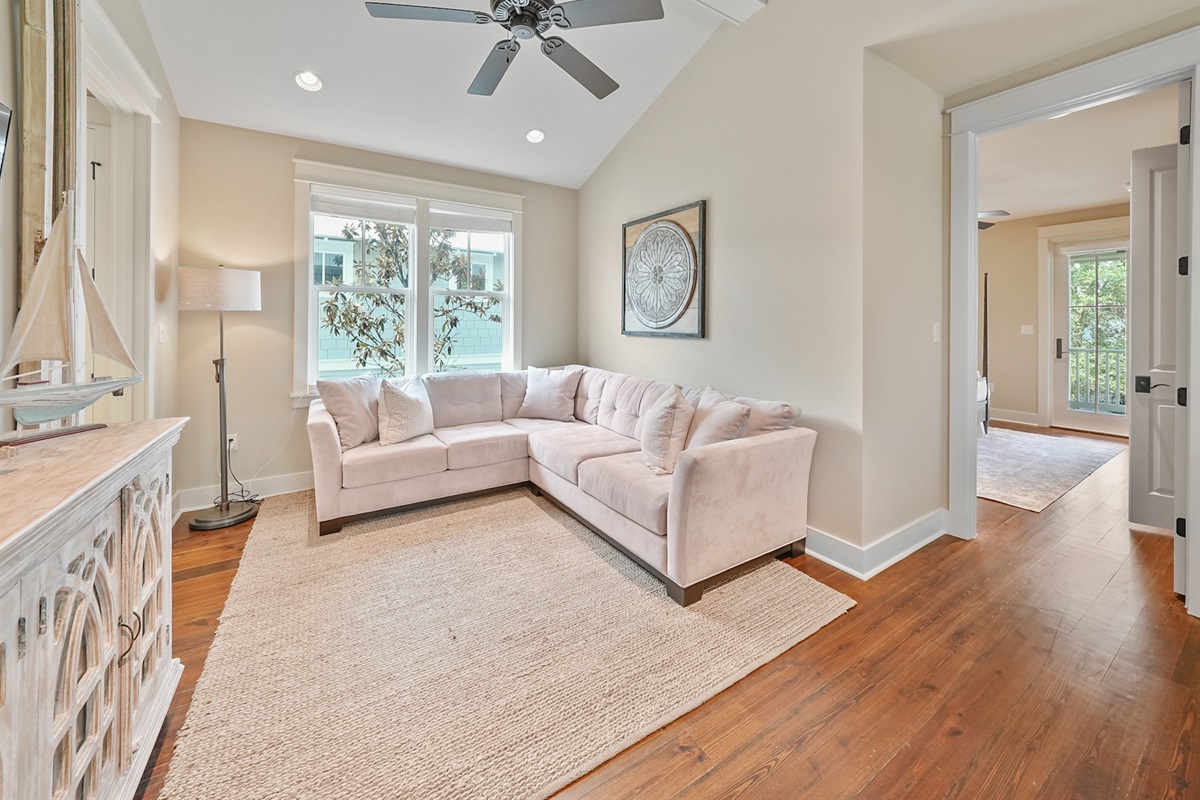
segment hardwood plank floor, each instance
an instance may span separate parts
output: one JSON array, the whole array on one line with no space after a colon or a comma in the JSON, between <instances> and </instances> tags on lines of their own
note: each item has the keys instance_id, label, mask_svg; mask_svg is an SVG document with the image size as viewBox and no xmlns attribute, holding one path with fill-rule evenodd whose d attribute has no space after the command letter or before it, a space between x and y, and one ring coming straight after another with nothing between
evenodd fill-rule
<instances>
[{"instance_id":1,"label":"hardwood plank floor","mask_svg":"<svg viewBox=\"0 0 1200 800\"><path fill-rule=\"evenodd\" d=\"M857 600L855 609L713 699L638 743L559 793L560 800L627 798L863 798L1200 798L1200 757L1195 755L1200 698L1200 620L1189 617L1171 587L1172 543L1168 536L1130 531L1126 518L1128 454L1119 455L1040 514L979 500L979 538L969 543L946 536L865 583L806 556L788 562ZM156 799L250 528L248 524L218 532L191 533L184 519L174 529L175 650L186 670L139 792L145 800Z\"/></svg>"}]
</instances>

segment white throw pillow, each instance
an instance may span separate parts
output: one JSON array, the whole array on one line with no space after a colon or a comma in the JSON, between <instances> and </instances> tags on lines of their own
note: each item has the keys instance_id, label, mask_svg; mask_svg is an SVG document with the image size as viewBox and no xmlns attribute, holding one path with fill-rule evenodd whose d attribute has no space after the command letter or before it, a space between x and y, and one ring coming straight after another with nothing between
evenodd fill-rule
<instances>
[{"instance_id":1,"label":"white throw pillow","mask_svg":"<svg viewBox=\"0 0 1200 800\"><path fill-rule=\"evenodd\" d=\"M747 438L765 433L785 430L791 427L802 413L801 409L785 402L760 400L741 396L731 398L709 387L706 391L711 391L722 399L733 401L751 408L751 414L743 436Z\"/></svg>"},{"instance_id":2,"label":"white throw pillow","mask_svg":"<svg viewBox=\"0 0 1200 800\"><path fill-rule=\"evenodd\" d=\"M434 429L432 408L424 382L419 376L411 379L388 379L381 382L378 408L380 444L384 446L396 444L421 435L432 433Z\"/></svg>"},{"instance_id":3,"label":"white throw pillow","mask_svg":"<svg viewBox=\"0 0 1200 800\"><path fill-rule=\"evenodd\" d=\"M578 369L552 370L533 367L528 368L528 382L523 402L516 415L519 418L534 418L556 420L566 422L574 421L575 398L580 379L583 373Z\"/></svg>"},{"instance_id":4,"label":"white throw pillow","mask_svg":"<svg viewBox=\"0 0 1200 800\"><path fill-rule=\"evenodd\" d=\"M751 415L750 407L724 398L724 396L710 387L705 390L698 403L688 436L685 449L741 438L745 432Z\"/></svg>"},{"instance_id":5,"label":"white throw pillow","mask_svg":"<svg viewBox=\"0 0 1200 800\"><path fill-rule=\"evenodd\" d=\"M683 450L695 410L687 401L677 385L673 391L666 393L647 413L642 420L641 448L644 462L656 474L668 474L673 472L679 453Z\"/></svg>"},{"instance_id":6,"label":"white throw pillow","mask_svg":"<svg viewBox=\"0 0 1200 800\"><path fill-rule=\"evenodd\" d=\"M335 421L342 450L347 450L360 444L375 439L378 435L378 379L372 374L368 373L354 378L340 379L319 379L316 383L318 392L325 407Z\"/></svg>"}]
</instances>

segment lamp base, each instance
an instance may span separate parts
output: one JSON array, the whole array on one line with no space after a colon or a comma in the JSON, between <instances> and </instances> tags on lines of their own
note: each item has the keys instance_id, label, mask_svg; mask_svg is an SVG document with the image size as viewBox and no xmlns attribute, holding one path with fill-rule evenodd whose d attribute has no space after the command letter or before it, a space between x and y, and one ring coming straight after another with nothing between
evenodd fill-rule
<instances>
[{"instance_id":1,"label":"lamp base","mask_svg":"<svg viewBox=\"0 0 1200 800\"><path fill-rule=\"evenodd\" d=\"M197 513L189 523L189 528L193 530L214 530L229 527L254 517L259 509L259 502L234 501L226 504L218 503L211 507Z\"/></svg>"}]
</instances>

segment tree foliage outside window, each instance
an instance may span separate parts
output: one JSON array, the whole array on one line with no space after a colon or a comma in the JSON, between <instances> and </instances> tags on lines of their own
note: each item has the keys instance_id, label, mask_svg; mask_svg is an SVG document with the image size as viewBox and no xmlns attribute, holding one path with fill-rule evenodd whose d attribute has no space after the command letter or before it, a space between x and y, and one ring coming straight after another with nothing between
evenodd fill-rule
<instances>
[{"instance_id":1,"label":"tree foliage outside window","mask_svg":"<svg viewBox=\"0 0 1200 800\"><path fill-rule=\"evenodd\" d=\"M1123 414L1126 406L1127 328L1127 252L1122 249L1072 255L1069 262L1069 407L1076 410Z\"/></svg>"},{"instance_id":2,"label":"tree foliage outside window","mask_svg":"<svg viewBox=\"0 0 1200 800\"><path fill-rule=\"evenodd\" d=\"M324 292L320 305L320 326L333 335L344 337L352 344L352 357L359 368L372 368L387 376L404 375L408 330L405 292L396 290L410 288L411 229L408 225L369 220L346 223L341 234L346 240L361 242L361 258L354 260L354 287L336 279L333 286L347 288ZM496 323L503 322L499 312L502 301L498 296L458 294L449 291L439 294L439 302L430 304L434 319L433 365L436 372L451 368L461 320L465 314ZM445 286L455 290L503 292L503 282L497 279L491 288L484 285L485 278L472 270L470 254L454 246L455 230L431 229L430 234L430 286Z\"/></svg>"}]
</instances>

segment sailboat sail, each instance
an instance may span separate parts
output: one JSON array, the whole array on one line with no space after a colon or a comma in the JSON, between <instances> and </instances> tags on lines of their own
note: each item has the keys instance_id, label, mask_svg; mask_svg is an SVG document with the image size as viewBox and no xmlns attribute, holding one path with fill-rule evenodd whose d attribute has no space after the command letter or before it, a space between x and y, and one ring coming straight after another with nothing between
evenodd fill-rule
<instances>
[{"instance_id":1,"label":"sailboat sail","mask_svg":"<svg viewBox=\"0 0 1200 800\"><path fill-rule=\"evenodd\" d=\"M138 371L116 328L94 281L81 251L77 256L77 262L83 289L84 304L88 321L92 346L94 352L108 357L132 369L135 373Z\"/></svg>"},{"instance_id":2,"label":"sailboat sail","mask_svg":"<svg viewBox=\"0 0 1200 800\"><path fill-rule=\"evenodd\" d=\"M72 243L70 237L71 203L67 202L53 224L22 303L0 370L1 377L18 363L48 360L69 361L71 346L70 318L71 268Z\"/></svg>"},{"instance_id":3,"label":"sailboat sail","mask_svg":"<svg viewBox=\"0 0 1200 800\"><path fill-rule=\"evenodd\" d=\"M43 382L0 389L0 406L12 407L14 418L23 425L37 425L61 419L86 408L106 394L117 393L143 380L116 329L81 253L75 248L72 235L73 199L69 196L51 228L50 236L38 261L0 369L0 378L18 363L53 360L71 362L72 298L76 271L82 287L83 309L88 320L93 351L129 367L135 373L128 377L94 377L89 380L50 384Z\"/></svg>"}]
</instances>

